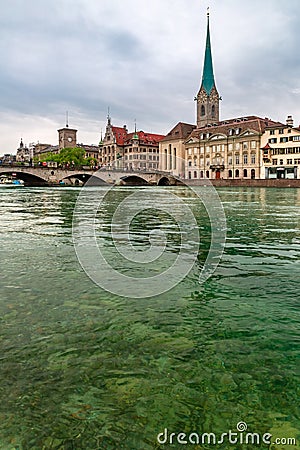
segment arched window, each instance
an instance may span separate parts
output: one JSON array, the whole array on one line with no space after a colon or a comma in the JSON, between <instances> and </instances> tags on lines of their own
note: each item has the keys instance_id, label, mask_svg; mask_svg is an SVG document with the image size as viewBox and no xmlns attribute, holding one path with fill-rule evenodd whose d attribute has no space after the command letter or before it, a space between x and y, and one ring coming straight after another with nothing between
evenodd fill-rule
<instances>
[{"instance_id":1,"label":"arched window","mask_svg":"<svg viewBox=\"0 0 300 450\"><path fill-rule=\"evenodd\" d=\"M201 116L205 116L205 107L203 104L201 107Z\"/></svg>"},{"instance_id":2,"label":"arched window","mask_svg":"<svg viewBox=\"0 0 300 450\"><path fill-rule=\"evenodd\" d=\"M255 179L255 169L251 169L251 179Z\"/></svg>"},{"instance_id":3,"label":"arched window","mask_svg":"<svg viewBox=\"0 0 300 450\"><path fill-rule=\"evenodd\" d=\"M209 174L210 176L208 169L206 172L206 178L209 178Z\"/></svg>"},{"instance_id":4,"label":"arched window","mask_svg":"<svg viewBox=\"0 0 300 450\"><path fill-rule=\"evenodd\" d=\"M235 171L235 177L238 178L239 178L239 171L237 168Z\"/></svg>"},{"instance_id":5,"label":"arched window","mask_svg":"<svg viewBox=\"0 0 300 450\"><path fill-rule=\"evenodd\" d=\"M200 172L200 178L203 178L204 177L204 173L202 169Z\"/></svg>"},{"instance_id":6,"label":"arched window","mask_svg":"<svg viewBox=\"0 0 300 450\"><path fill-rule=\"evenodd\" d=\"M212 114L212 118L216 117L215 116L215 105L212 105L211 114Z\"/></svg>"},{"instance_id":7,"label":"arched window","mask_svg":"<svg viewBox=\"0 0 300 450\"><path fill-rule=\"evenodd\" d=\"M243 173L243 177L246 178L248 176L247 173L247 169L244 169Z\"/></svg>"},{"instance_id":8,"label":"arched window","mask_svg":"<svg viewBox=\"0 0 300 450\"><path fill-rule=\"evenodd\" d=\"M197 178L197 171L194 171L194 178Z\"/></svg>"},{"instance_id":9,"label":"arched window","mask_svg":"<svg viewBox=\"0 0 300 450\"><path fill-rule=\"evenodd\" d=\"M232 170L229 170L228 175L229 178L232 178Z\"/></svg>"}]
</instances>

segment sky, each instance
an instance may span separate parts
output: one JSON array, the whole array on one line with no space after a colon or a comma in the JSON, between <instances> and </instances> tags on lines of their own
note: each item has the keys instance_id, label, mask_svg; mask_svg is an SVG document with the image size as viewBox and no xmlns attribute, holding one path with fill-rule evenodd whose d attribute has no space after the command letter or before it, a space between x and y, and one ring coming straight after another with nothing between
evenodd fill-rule
<instances>
[{"instance_id":1,"label":"sky","mask_svg":"<svg viewBox=\"0 0 300 450\"><path fill-rule=\"evenodd\" d=\"M300 125L300 34L299 30L300 0L133 0L0 0L0 154L9 153L15 154L21 138L26 145L33 142L58 144L57 130L65 125L68 110L69 126L77 129L78 143L99 144L101 130L105 131L108 109L114 126L126 126L133 132L135 119L139 130L166 135L179 121L195 124L195 96L200 88L206 37L206 12L209 5L212 50L216 83L221 99L221 120L250 115L256 115L284 122L289 114L293 116L295 126Z\"/></svg>"}]
</instances>

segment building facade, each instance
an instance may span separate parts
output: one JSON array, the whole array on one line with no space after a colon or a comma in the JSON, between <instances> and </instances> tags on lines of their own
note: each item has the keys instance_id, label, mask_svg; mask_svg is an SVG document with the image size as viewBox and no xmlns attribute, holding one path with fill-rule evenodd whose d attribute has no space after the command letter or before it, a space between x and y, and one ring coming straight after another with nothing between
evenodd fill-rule
<instances>
[{"instance_id":1,"label":"building facade","mask_svg":"<svg viewBox=\"0 0 300 450\"><path fill-rule=\"evenodd\" d=\"M19 162L24 162L29 163L31 160L32 162L33 154L33 153L30 148L29 148L25 145L24 144L22 139L21 138L20 144L17 150L16 157L16 161Z\"/></svg>"},{"instance_id":2,"label":"building facade","mask_svg":"<svg viewBox=\"0 0 300 450\"><path fill-rule=\"evenodd\" d=\"M159 142L159 170L171 172L174 175L185 179L186 157L185 153L186 151L185 142L187 138L196 127L195 125L180 122Z\"/></svg>"},{"instance_id":3,"label":"building facade","mask_svg":"<svg viewBox=\"0 0 300 450\"><path fill-rule=\"evenodd\" d=\"M132 133L128 133L127 126L120 127L116 127L111 124L111 119L108 115L106 130L103 140L101 137L100 145L99 162L102 167L113 168L119 168L127 170L158 170L159 166L159 143L164 137L164 135L149 133L142 131L135 131Z\"/></svg>"},{"instance_id":4,"label":"building facade","mask_svg":"<svg viewBox=\"0 0 300 450\"><path fill-rule=\"evenodd\" d=\"M265 131L262 137L261 144L262 157L263 161L260 177L268 179L293 179L300 178L300 127L293 127L293 118L289 115L285 125L281 124L277 124L266 127Z\"/></svg>"},{"instance_id":5,"label":"building facade","mask_svg":"<svg viewBox=\"0 0 300 450\"><path fill-rule=\"evenodd\" d=\"M282 125L267 118L262 118L255 116L248 116L229 120L195 129L188 138L185 143L186 149L186 179L199 179L203 178L218 179L255 179L260 178L263 161L261 149L261 138L267 127L274 127Z\"/></svg>"}]
</instances>

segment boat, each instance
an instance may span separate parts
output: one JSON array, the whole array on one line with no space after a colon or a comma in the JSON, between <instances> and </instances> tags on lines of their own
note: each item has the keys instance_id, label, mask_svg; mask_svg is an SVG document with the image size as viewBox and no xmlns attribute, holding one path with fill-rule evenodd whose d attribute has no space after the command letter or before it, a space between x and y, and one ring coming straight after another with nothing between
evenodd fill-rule
<instances>
[{"instance_id":1,"label":"boat","mask_svg":"<svg viewBox=\"0 0 300 450\"><path fill-rule=\"evenodd\" d=\"M24 186L24 182L23 180L8 176L4 175L3 175L1 176L0 177L0 187L22 187Z\"/></svg>"}]
</instances>

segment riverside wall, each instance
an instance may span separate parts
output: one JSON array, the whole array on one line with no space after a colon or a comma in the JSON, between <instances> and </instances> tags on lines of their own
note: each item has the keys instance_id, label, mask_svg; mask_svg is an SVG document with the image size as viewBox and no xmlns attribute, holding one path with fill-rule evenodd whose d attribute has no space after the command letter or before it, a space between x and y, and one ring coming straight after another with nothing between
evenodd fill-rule
<instances>
[{"instance_id":1,"label":"riverside wall","mask_svg":"<svg viewBox=\"0 0 300 450\"><path fill-rule=\"evenodd\" d=\"M300 188L300 179L210 179L211 184L217 187L260 187L283 188ZM199 186L204 185L208 182L204 179L197 179L193 180L185 180L185 184L193 186Z\"/></svg>"}]
</instances>

